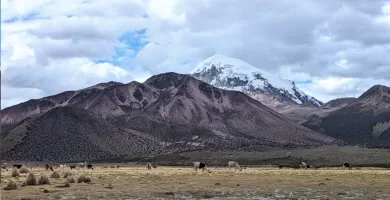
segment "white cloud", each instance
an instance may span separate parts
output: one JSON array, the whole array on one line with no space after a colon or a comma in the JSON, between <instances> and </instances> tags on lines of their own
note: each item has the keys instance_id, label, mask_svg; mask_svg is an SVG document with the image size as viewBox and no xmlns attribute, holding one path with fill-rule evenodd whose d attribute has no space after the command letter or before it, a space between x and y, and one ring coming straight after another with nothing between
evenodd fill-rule
<instances>
[{"instance_id":1,"label":"white cloud","mask_svg":"<svg viewBox=\"0 0 390 200\"><path fill-rule=\"evenodd\" d=\"M381 0L371 0L369 4L364 0L279 0L248 1L232 0L130 0L126 1L118 0L107 1L103 0L71 0L67 1L37 0L28 4L23 0L5 0L1 2L2 28L2 40L1 49L3 78L2 83L15 93L11 99L1 99L12 104L27 96L37 98L33 95L47 95L65 90L82 88L103 81L119 81L128 82L132 80L143 81L150 75L170 71L184 73L189 72L197 63L214 54L222 54L244 60L257 67L273 72L280 72L283 77L298 81L311 80L312 84L301 85L303 90L324 101L337 97L348 96L356 96L374 84L389 84L390 76L390 45L389 4ZM108 60L116 54L114 47L122 48L126 45L117 39L125 33L140 30L147 29L145 34L148 44L141 49L128 49L118 60L122 65L104 63L96 64L93 60ZM31 94L25 92L26 88L34 88Z\"/></svg>"}]
</instances>

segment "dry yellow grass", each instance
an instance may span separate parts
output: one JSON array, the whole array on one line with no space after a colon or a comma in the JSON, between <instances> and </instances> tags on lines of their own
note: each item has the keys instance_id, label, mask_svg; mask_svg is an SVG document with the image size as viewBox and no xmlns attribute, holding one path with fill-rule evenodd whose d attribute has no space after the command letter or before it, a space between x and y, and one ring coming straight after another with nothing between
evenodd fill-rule
<instances>
[{"instance_id":1,"label":"dry yellow grass","mask_svg":"<svg viewBox=\"0 0 390 200\"><path fill-rule=\"evenodd\" d=\"M64 185L65 178L50 179L52 185L44 185L20 187L16 190L2 191L1 199L11 200L24 198L39 199L59 199L63 198L90 199L135 199L142 197L172 199L173 195L180 196L191 196L195 198L204 197L239 197L243 199L250 197L268 197L272 199L278 197L285 197L291 199L302 197L337 199L352 197L356 199L390 199L390 170L369 168L363 169L346 170L341 168L310 170L263 168L247 168L240 172L226 169L211 169L212 173L199 171L196 173L192 168L176 167L161 167L149 171L144 166L138 167L104 168L98 166L93 170L82 169L72 170L74 178L84 174L91 178L91 183L73 183L68 187L57 187ZM2 171L1 188L5 187L9 180L14 180L19 187L25 178L25 174L15 178L11 177L11 171ZM40 168L33 168L32 172L37 175L42 174L49 176L50 172ZM42 191L48 189L48 194Z\"/></svg>"}]
</instances>

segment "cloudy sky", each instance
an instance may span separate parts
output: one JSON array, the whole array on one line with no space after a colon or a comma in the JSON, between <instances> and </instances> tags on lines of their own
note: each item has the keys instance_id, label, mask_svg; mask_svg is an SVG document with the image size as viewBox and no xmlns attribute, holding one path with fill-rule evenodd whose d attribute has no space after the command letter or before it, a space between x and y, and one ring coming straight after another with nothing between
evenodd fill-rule
<instances>
[{"instance_id":1,"label":"cloudy sky","mask_svg":"<svg viewBox=\"0 0 390 200\"><path fill-rule=\"evenodd\" d=\"M2 92L1 101L3 108L34 98L38 98L68 90L80 89L97 83L112 81L129 82L133 80L143 81L153 74L170 71L188 73L200 62L216 53L241 59L259 68L279 74L283 77L298 82L301 89L324 102L336 97L357 96L374 84L382 84L390 86L390 3L380 0L202 0L49 0L1 0L1 52Z\"/></svg>"}]
</instances>

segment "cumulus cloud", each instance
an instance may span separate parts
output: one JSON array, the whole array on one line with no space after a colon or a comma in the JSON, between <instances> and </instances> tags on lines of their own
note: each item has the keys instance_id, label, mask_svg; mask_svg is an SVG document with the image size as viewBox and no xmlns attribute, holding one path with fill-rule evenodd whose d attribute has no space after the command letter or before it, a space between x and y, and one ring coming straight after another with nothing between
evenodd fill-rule
<instances>
[{"instance_id":1,"label":"cumulus cloud","mask_svg":"<svg viewBox=\"0 0 390 200\"><path fill-rule=\"evenodd\" d=\"M193 69L197 63L216 53L241 59L261 69L280 74L284 77L296 81L311 81L299 85L304 91L324 101L343 96L357 96L374 84L383 84L390 85L390 38L390 4L384 0L283 0L242 1L238 0L131 0L127 1L115 0L74 0L64 1L38 0L28 4L21 0L5 0L1 2L2 28L2 42L1 47L2 59L1 68L3 73L2 86L5 92L12 90L13 96L2 97L2 101L10 105L29 98L34 98L67 90L81 88L103 81L119 81L128 82L132 80L143 81L150 75L169 71L186 73ZM119 39L128 33L142 31L142 42L129 44Z\"/></svg>"}]
</instances>

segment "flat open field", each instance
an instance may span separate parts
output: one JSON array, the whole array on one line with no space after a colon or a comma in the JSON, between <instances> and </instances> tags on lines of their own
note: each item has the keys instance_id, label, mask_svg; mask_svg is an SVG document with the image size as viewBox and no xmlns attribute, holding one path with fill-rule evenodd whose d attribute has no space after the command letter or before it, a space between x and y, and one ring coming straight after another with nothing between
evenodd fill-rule
<instances>
[{"instance_id":1,"label":"flat open field","mask_svg":"<svg viewBox=\"0 0 390 200\"><path fill-rule=\"evenodd\" d=\"M19 199L107 199L217 199L366 199L390 199L390 170L370 168L364 168L348 170L340 168L323 168L315 170L265 168L256 167L243 169L242 171L230 171L226 168L209 168L213 171L209 173L200 171L196 172L191 168L185 167L159 167L148 172L145 166L112 168L104 168L98 165L94 170L80 169L55 169L62 175L59 179L50 178L51 185L21 186L27 175L23 174L18 178L12 178L10 168L8 171L2 170L1 179L1 188L4 188L9 180L16 181L18 188L14 190L1 190L1 199L8 200ZM63 186L65 181L62 174L66 171L70 171L76 179L76 183L71 183L69 187L57 187ZM50 177L52 171L47 171L42 167L33 167L32 171L38 179L42 173ZM77 183L77 179L81 174L85 174L91 178L91 183ZM46 189L46 193L42 192Z\"/></svg>"}]
</instances>

